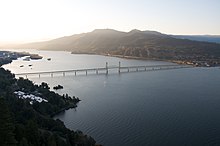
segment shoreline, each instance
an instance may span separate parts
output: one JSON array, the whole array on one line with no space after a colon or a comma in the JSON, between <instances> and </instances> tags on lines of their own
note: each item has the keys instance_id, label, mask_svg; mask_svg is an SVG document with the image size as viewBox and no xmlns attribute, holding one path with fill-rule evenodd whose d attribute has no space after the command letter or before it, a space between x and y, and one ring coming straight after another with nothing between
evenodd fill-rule
<instances>
[{"instance_id":1,"label":"shoreline","mask_svg":"<svg viewBox=\"0 0 220 146\"><path fill-rule=\"evenodd\" d=\"M118 55L106 53L88 52L84 52L65 50L50 50L34 49L30 49L30 51L27 50L29 49L21 49L17 51L19 52L17 53L29 53L29 55L31 54L33 58L33 60L36 59L42 59L43 57L37 54L39 52L35 52L32 54L29 52L36 51L56 51L67 52L71 54L75 54L94 55L99 55L104 56L115 57L125 59L130 59L146 61L146 60L151 61L160 61L172 63L182 65L189 65L193 67L219 67L220 65L220 60L218 59L195 59L191 58L187 59L170 59L152 58L142 57L130 56ZM11 51L11 50L8 51L15 52L16 52L15 50ZM5 49L4 51L6 51ZM23 51L24 50L26 51Z\"/></svg>"},{"instance_id":2,"label":"shoreline","mask_svg":"<svg viewBox=\"0 0 220 146\"><path fill-rule=\"evenodd\" d=\"M142 60L155 61L160 61L173 63L181 65L190 65L194 67L219 67L220 65L220 59L205 59L197 58L199 59L193 58L185 59L184 58L180 59L170 59L152 58L142 57L130 56L118 55L107 53L88 52L73 51L69 50L56 50L38 49L30 49L30 51L27 49L19 49L21 50L16 50L20 53L24 52L23 50L27 51L25 52L30 52L34 50L39 51L56 51L67 52L73 54L78 54L93 55L97 55L113 57L121 58L126 59ZM186 58L188 56L184 57ZM15 51L14 49L13 51ZM35 53L34 55L36 55ZM41 57L43 56L39 56ZM39 58L41 59L43 58Z\"/></svg>"},{"instance_id":3,"label":"shoreline","mask_svg":"<svg viewBox=\"0 0 220 146\"><path fill-rule=\"evenodd\" d=\"M165 59L153 58L139 57L131 56L117 55L111 54L90 52L91 53L81 52L82 53L78 52L71 52L71 54L82 54L93 55L97 55L113 57L121 58L126 59L142 60L145 61L143 60L159 61L168 62L177 64L182 65L189 65L193 67L219 67L220 65L220 60L215 59L199 60L192 59L186 60L175 60Z\"/></svg>"},{"instance_id":4,"label":"shoreline","mask_svg":"<svg viewBox=\"0 0 220 146\"><path fill-rule=\"evenodd\" d=\"M53 118L61 113L65 112L66 110L73 109L77 108L77 104L73 104L71 105L70 105L61 109L58 111L50 115L51 118Z\"/></svg>"},{"instance_id":5,"label":"shoreline","mask_svg":"<svg viewBox=\"0 0 220 146\"><path fill-rule=\"evenodd\" d=\"M204 67L202 66L197 66L190 64L184 63L184 61L170 60L160 59L156 58L152 58L138 57L132 56L116 55L111 54L97 53L85 53L81 52L83 53L76 52L78 53L72 52L70 53L73 54L77 54L75 55L79 54L94 55L106 56L110 57L114 57L119 58L126 59L130 60L129 59L137 60L148 61L159 61L173 63L181 65L183 64L184 65L190 65L194 67Z\"/></svg>"},{"instance_id":6,"label":"shoreline","mask_svg":"<svg viewBox=\"0 0 220 146\"><path fill-rule=\"evenodd\" d=\"M9 57L9 59L7 55L7 62L0 63L0 67L3 68L2 66L10 63L14 60L18 60L16 59L27 56L30 56L31 59L34 60L42 59L43 57L38 54L33 54L29 52L25 52L21 51L23 52L6 51L0 51L0 53L5 52L7 52L9 54L13 54L13 57ZM51 114L50 117L53 117L57 115L62 112L66 112L65 111L70 109L75 108L77 107L77 103L82 100L78 99L76 103L71 103L71 105L69 105L63 108L56 112ZM0 58L3 60L6 58ZM55 92L50 90L49 90L51 92ZM9 71L11 72L10 69ZM62 96L61 94L60 96Z\"/></svg>"}]
</instances>

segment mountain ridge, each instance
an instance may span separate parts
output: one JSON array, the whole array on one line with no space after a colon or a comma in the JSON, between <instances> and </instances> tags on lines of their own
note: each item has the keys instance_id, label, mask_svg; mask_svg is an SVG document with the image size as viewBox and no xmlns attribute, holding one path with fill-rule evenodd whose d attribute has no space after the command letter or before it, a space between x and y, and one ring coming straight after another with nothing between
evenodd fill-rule
<instances>
[{"instance_id":1,"label":"mountain ridge","mask_svg":"<svg viewBox=\"0 0 220 146\"><path fill-rule=\"evenodd\" d=\"M206 42L219 43L220 45L220 35L169 35L175 38L183 39L187 39L191 40L200 41Z\"/></svg>"},{"instance_id":2,"label":"mountain ridge","mask_svg":"<svg viewBox=\"0 0 220 146\"><path fill-rule=\"evenodd\" d=\"M196 64L200 63L202 61L211 62L215 61L214 64L220 64L220 44L208 42L204 42L191 40L187 39L182 39L155 31L142 31L135 29L128 32L124 32L111 29L96 29L91 32L67 36L48 41L43 42L31 43L22 45L17 47L24 48L29 48L36 49L49 50L70 51L74 53L89 53L107 55L115 55L123 57L134 57L144 59L151 59L168 60L186 62L190 62Z\"/></svg>"}]
</instances>

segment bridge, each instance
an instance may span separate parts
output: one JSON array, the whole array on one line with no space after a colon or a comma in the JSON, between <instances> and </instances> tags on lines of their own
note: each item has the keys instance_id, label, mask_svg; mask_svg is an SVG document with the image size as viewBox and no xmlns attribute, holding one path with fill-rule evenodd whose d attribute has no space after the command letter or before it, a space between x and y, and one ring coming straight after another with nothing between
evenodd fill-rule
<instances>
[{"instance_id":1,"label":"bridge","mask_svg":"<svg viewBox=\"0 0 220 146\"><path fill-rule=\"evenodd\" d=\"M119 62L118 66L108 66L108 62L107 61L105 67L95 68L76 69L68 70L47 71L43 72L36 72L18 73L14 75L19 76L25 76L27 79L29 75L30 76L36 75L40 78L41 76L46 74L51 76L52 77L56 74L62 74L62 76L65 76L67 72L68 73L72 73L76 76L77 74L82 73L85 75L92 74L97 74L97 75L101 73L103 74L103 72L107 75L108 75L110 70L118 70L116 71L120 74L121 73L138 72L145 71L150 71L167 70L172 69L189 68L193 66L185 65L180 65L176 64L170 65L150 65L142 66L121 66L121 62Z\"/></svg>"}]
</instances>

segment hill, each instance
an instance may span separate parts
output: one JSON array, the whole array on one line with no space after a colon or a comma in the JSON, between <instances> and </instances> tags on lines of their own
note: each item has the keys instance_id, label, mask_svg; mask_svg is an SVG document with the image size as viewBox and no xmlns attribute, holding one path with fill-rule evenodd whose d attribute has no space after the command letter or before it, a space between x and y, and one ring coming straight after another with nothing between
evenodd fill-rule
<instances>
[{"instance_id":1,"label":"hill","mask_svg":"<svg viewBox=\"0 0 220 146\"><path fill-rule=\"evenodd\" d=\"M66 128L62 121L53 119L52 116L66 109L72 108L76 108L77 104L80 100L74 96L72 98L67 94L62 96L54 92L49 90L50 89L47 83L43 82L39 85L34 84L33 82L27 79L22 78L16 79L14 74L9 71L2 68L1 65L9 63L13 60L26 54L22 54L13 52L0 51L0 117L0 145L3 146L70 146L95 146L95 140L89 136L84 134L80 130L74 131Z\"/></svg>"},{"instance_id":2,"label":"hill","mask_svg":"<svg viewBox=\"0 0 220 146\"><path fill-rule=\"evenodd\" d=\"M34 43L25 44L18 47L25 48L30 48L52 50L63 50L70 51L74 53L89 53L109 55L115 55L123 57L132 57L144 59L150 59L169 60L181 62L188 62L192 63L196 65L203 64L207 64L207 62L212 66L220 64L220 44L215 43L195 41L186 39L179 39L169 35L164 34L154 31L147 31L133 30L129 32L122 32L110 29L97 29L92 32L68 36L56 39L50 41Z\"/></svg>"},{"instance_id":3,"label":"hill","mask_svg":"<svg viewBox=\"0 0 220 146\"><path fill-rule=\"evenodd\" d=\"M172 37L182 39L186 39L198 41L208 42L219 43L220 45L220 35L171 35Z\"/></svg>"}]
</instances>

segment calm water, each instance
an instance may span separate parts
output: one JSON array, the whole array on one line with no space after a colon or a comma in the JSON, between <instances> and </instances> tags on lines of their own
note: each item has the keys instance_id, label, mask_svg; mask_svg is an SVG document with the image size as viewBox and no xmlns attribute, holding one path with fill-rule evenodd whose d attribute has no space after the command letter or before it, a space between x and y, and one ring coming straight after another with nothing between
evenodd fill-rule
<instances>
[{"instance_id":1,"label":"calm water","mask_svg":"<svg viewBox=\"0 0 220 146\"><path fill-rule=\"evenodd\" d=\"M41 77L35 76L29 78L38 84L44 81L48 82L51 87L60 84L64 86L63 90L57 91L61 94L66 93L80 97L81 101L76 109L72 109L60 114L55 117L61 119L68 128L75 130L79 129L95 138L97 142L109 146L136 146L179 145L220 145L220 68L191 68L189 69L167 70L161 71L117 74L115 70L107 76L103 74L99 75L80 75L75 77L72 73L66 76L58 75L52 78L47 75ZM4 66L15 73L38 71L70 69L93 67L104 67L106 60L111 65L117 65L118 61L122 61L122 65L142 65L165 64L171 64L164 62L129 60L103 56L91 55L73 55L67 52L56 52L34 51L44 56L44 59L35 61L26 62L20 59L15 61L11 64ZM46 59L51 57L51 62ZM25 65L21 69L19 65ZM30 64L34 65L31 67L27 66Z\"/></svg>"}]
</instances>

